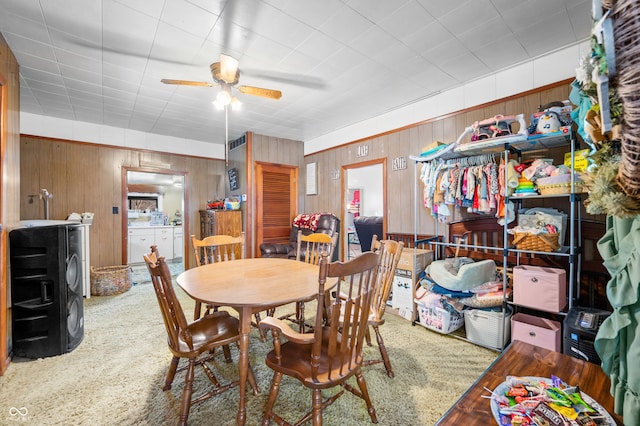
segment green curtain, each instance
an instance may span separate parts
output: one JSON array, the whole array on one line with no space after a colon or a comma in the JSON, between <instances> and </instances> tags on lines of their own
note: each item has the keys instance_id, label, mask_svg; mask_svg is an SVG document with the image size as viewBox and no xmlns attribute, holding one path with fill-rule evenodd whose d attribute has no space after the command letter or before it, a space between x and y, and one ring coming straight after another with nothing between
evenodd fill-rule
<instances>
[{"instance_id":1,"label":"green curtain","mask_svg":"<svg viewBox=\"0 0 640 426\"><path fill-rule=\"evenodd\" d=\"M640 425L640 215L633 218L620 218L609 216L607 220L607 231L597 245L611 278L607 285L607 296L614 311L601 325L595 340L595 348L602 361L602 369L611 378L611 393L614 398L614 409L617 414L622 415L625 425Z\"/></svg>"}]
</instances>

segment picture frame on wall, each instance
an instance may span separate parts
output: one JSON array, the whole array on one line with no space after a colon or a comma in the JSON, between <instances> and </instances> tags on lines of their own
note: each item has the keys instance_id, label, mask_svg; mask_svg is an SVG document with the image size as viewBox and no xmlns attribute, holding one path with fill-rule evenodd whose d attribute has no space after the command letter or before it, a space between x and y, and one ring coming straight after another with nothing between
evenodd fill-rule
<instances>
[{"instance_id":1,"label":"picture frame on wall","mask_svg":"<svg viewBox=\"0 0 640 426\"><path fill-rule=\"evenodd\" d=\"M237 190L239 186L238 183L237 169L236 168L232 168L228 170L229 184L231 192L232 191Z\"/></svg>"},{"instance_id":2,"label":"picture frame on wall","mask_svg":"<svg viewBox=\"0 0 640 426\"><path fill-rule=\"evenodd\" d=\"M306 165L306 195L317 195L318 192L317 187L317 173L316 169L317 163L313 162Z\"/></svg>"}]
</instances>

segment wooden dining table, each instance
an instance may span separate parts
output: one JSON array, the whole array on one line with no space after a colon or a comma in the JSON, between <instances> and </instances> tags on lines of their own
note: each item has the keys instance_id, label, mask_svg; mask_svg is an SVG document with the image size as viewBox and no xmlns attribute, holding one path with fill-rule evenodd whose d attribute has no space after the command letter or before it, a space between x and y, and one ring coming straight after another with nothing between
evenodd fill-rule
<instances>
[{"instance_id":1,"label":"wooden dining table","mask_svg":"<svg viewBox=\"0 0 640 426\"><path fill-rule=\"evenodd\" d=\"M610 379L605 375L600 366L574 357L519 341L513 341L476 381L438 421L436 425L442 426L467 424L472 425L484 425L497 424L493 419L490 401L487 397L490 393L487 389L493 390L506 380L506 376L528 376L549 378L554 375L571 385L578 385L580 390L595 400L610 414L617 425L623 425L622 418L613 412L613 399L610 393Z\"/></svg>"},{"instance_id":2,"label":"wooden dining table","mask_svg":"<svg viewBox=\"0 0 640 426\"><path fill-rule=\"evenodd\" d=\"M209 264L190 269L178 275L176 279L179 286L192 298L203 303L230 307L238 312L240 325L239 356L239 366L240 374L239 385L240 399L237 416L237 425L244 425L246 420L246 384L249 367L249 336L251 328L251 320L254 313L298 301L311 299L318 291L319 269L317 265L281 258L250 258Z\"/></svg>"}]
</instances>

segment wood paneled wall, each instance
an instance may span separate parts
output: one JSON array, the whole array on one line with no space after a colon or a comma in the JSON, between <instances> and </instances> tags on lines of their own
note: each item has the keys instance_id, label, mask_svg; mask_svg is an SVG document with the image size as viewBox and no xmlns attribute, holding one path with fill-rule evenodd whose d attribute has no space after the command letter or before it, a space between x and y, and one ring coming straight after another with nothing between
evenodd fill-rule
<instances>
[{"instance_id":1,"label":"wood paneled wall","mask_svg":"<svg viewBox=\"0 0 640 426\"><path fill-rule=\"evenodd\" d=\"M20 171L21 183L19 203L21 219L42 219L44 215L44 204L37 196L41 188L45 188L54 196L50 201L50 219L64 219L72 212L95 212L93 224L90 228L91 250L90 264L96 267L122 264L122 209L127 209L122 205L122 167L140 167L140 162L160 164L169 164L172 171L186 172L184 187L188 198L189 228L184 230L186 244L191 234L199 235L199 210L205 209L207 200L226 196L219 182L224 182L225 161L137 150L22 135L20 145ZM188 265L194 265L192 250L185 250ZM118 214L113 214L112 207L118 207Z\"/></svg>"},{"instance_id":2,"label":"wood paneled wall","mask_svg":"<svg viewBox=\"0 0 640 426\"><path fill-rule=\"evenodd\" d=\"M19 161L20 152L19 148L20 128L19 116L20 108L19 70L17 61L8 46L2 34L0 34L0 132L0 194L0 221L2 225L0 249L0 375L4 374L9 364L9 354L11 346L10 316L8 308L10 296L9 279L8 244L8 231L19 219L19 190L20 186Z\"/></svg>"},{"instance_id":3,"label":"wood paneled wall","mask_svg":"<svg viewBox=\"0 0 640 426\"><path fill-rule=\"evenodd\" d=\"M422 207L422 184L418 182L420 171L420 165L415 169L415 163L408 158L411 155L418 155L426 145L433 141L451 142L456 140L466 127L473 123L499 114L508 115L523 113L528 124L531 114L537 111L538 107L549 102L568 99L570 88L570 81L565 81L537 90L497 101L472 109L429 120L419 124L358 141L306 156L304 162L309 163L316 162L318 173L318 195L304 197L305 211L329 211L341 217L341 179L332 179L332 172L341 170L342 166L385 157L387 164L387 232L412 234L414 230L414 191L417 184L418 198L418 214L417 221L419 234L434 235L436 223L431 216L431 211ZM392 160L397 157L407 157L407 169L392 171ZM368 156L358 157L358 147L368 145ZM453 219L459 219L462 215L458 211Z\"/></svg>"}]
</instances>

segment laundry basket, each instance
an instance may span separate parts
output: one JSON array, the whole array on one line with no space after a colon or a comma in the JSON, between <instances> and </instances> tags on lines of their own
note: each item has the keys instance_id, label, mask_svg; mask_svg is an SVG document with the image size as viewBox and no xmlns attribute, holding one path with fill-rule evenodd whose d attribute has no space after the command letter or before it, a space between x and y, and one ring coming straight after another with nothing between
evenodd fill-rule
<instances>
[{"instance_id":1,"label":"laundry basket","mask_svg":"<svg viewBox=\"0 0 640 426\"><path fill-rule=\"evenodd\" d=\"M91 267L90 276L91 295L98 296L105 296L119 294L128 291L131 287L132 283L131 276L131 269L129 265L118 265L120 266L97 267Z\"/></svg>"}]
</instances>

